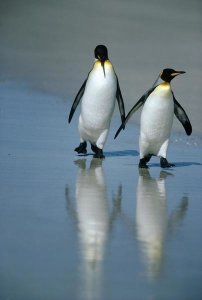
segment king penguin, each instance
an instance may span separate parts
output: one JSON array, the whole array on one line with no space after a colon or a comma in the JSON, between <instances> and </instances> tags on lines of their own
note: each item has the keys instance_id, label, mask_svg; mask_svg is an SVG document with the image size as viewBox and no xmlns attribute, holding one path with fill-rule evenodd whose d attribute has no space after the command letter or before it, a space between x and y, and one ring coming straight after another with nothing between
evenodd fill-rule
<instances>
[{"instance_id":1,"label":"king penguin","mask_svg":"<svg viewBox=\"0 0 202 300\"><path fill-rule=\"evenodd\" d=\"M183 71L175 71L174 69L166 68L158 76L164 81L155 87L155 83L152 88L147 91L132 108L127 115L125 120L116 132L115 139L124 127L132 115L137 110L143 105L140 121L140 130L139 145L140 155L139 168L148 168L147 164L153 155L160 157L160 166L163 168L169 168L174 166L174 164L168 162L166 158L168 145L172 127L174 114L176 116L183 126L187 135L191 135L192 131L192 127L188 117L185 111L176 99L171 88L171 80L178 75L186 73Z\"/></svg>"},{"instance_id":2,"label":"king penguin","mask_svg":"<svg viewBox=\"0 0 202 300\"><path fill-rule=\"evenodd\" d=\"M123 123L125 119L125 110L122 95L119 84L118 78L110 61L108 58L108 51L105 45L99 45L94 49L95 62L92 68L77 94L70 111L69 118L69 123L70 123L74 113L80 101L81 101L81 110L78 127L80 136L80 145L74 150L80 154L87 154L87 142L91 143L91 148L94 153L94 158L104 158L103 149L108 135L111 119L115 105L115 99L117 99L122 122Z\"/></svg>"}]
</instances>

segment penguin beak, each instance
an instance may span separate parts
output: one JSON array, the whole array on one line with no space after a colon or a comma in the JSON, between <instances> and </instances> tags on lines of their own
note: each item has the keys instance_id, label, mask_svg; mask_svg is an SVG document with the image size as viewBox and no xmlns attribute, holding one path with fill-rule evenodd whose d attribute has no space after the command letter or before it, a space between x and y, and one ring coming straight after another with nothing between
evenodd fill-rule
<instances>
[{"instance_id":1,"label":"penguin beak","mask_svg":"<svg viewBox=\"0 0 202 300\"><path fill-rule=\"evenodd\" d=\"M105 78L105 70L104 63L106 62L102 61L101 60L101 64L103 69L104 76Z\"/></svg>"},{"instance_id":2,"label":"penguin beak","mask_svg":"<svg viewBox=\"0 0 202 300\"><path fill-rule=\"evenodd\" d=\"M102 57L98 56L98 58L101 63L101 65L103 69L104 76L105 78L105 66L104 68L105 59Z\"/></svg>"},{"instance_id":3,"label":"penguin beak","mask_svg":"<svg viewBox=\"0 0 202 300\"><path fill-rule=\"evenodd\" d=\"M186 73L185 71L176 71L170 75L173 77L178 76L178 75Z\"/></svg>"}]
</instances>

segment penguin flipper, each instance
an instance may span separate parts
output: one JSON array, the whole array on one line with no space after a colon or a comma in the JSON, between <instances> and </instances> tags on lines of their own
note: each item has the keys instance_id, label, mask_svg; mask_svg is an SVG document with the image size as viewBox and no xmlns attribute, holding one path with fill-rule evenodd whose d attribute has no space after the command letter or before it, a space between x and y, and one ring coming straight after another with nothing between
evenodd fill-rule
<instances>
[{"instance_id":1,"label":"penguin flipper","mask_svg":"<svg viewBox=\"0 0 202 300\"><path fill-rule=\"evenodd\" d=\"M118 82L118 78L116 75L117 81L117 87L116 96L118 104L121 117L122 124L124 123L125 119L125 110L124 103L122 95L120 88L119 81Z\"/></svg>"},{"instance_id":2,"label":"penguin flipper","mask_svg":"<svg viewBox=\"0 0 202 300\"><path fill-rule=\"evenodd\" d=\"M184 109L183 108L175 98L173 93L174 105L174 113L178 120L180 121L184 128L186 133L188 136L191 135L192 131L192 126L188 117Z\"/></svg>"},{"instance_id":3,"label":"penguin flipper","mask_svg":"<svg viewBox=\"0 0 202 300\"><path fill-rule=\"evenodd\" d=\"M70 123L76 109L84 93L87 80L88 79L86 79L79 90L75 98L72 106L70 112L68 120L69 124Z\"/></svg>"},{"instance_id":4,"label":"penguin flipper","mask_svg":"<svg viewBox=\"0 0 202 300\"><path fill-rule=\"evenodd\" d=\"M124 122L121 125L117 131L114 137L115 140L116 138L122 129L124 129L126 124L131 117L135 112L136 111L143 105L148 97L153 91L156 87L157 86L153 87L146 92L137 102L132 108L127 115Z\"/></svg>"}]
</instances>

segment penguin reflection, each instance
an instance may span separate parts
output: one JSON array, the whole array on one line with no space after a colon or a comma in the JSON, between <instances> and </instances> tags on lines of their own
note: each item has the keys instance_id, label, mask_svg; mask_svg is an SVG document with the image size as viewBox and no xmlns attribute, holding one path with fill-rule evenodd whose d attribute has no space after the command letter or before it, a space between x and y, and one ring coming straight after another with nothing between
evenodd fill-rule
<instances>
[{"instance_id":1,"label":"penguin reflection","mask_svg":"<svg viewBox=\"0 0 202 300\"><path fill-rule=\"evenodd\" d=\"M85 299L97 299L101 298L102 272L102 261L104 257L104 252L109 233L115 220L120 208L119 203L121 200L121 187L119 187L117 196L114 198L112 211L109 210L107 196L107 189L102 167L102 160L96 158L91 161L89 169L86 166L86 159L80 159L74 162L79 167L76 183L76 210L73 210L70 201L68 193L68 188L66 188L66 198L69 212L72 212L77 221L79 241L80 241L82 258L84 265L83 273L85 282L85 286L82 292Z\"/></svg>"},{"instance_id":2,"label":"penguin reflection","mask_svg":"<svg viewBox=\"0 0 202 300\"><path fill-rule=\"evenodd\" d=\"M165 240L171 228L173 229L184 217L188 206L188 198L184 197L182 198L179 206L168 216L166 201L166 189L165 185L166 177L170 174L162 170L158 179L152 178L148 170L140 170L140 171L137 189L137 203L136 212L137 234L137 239L139 240L144 259L148 267L148 277L153 278L158 277L161 271L164 253L164 246Z\"/></svg>"},{"instance_id":3,"label":"penguin reflection","mask_svg":"<svg viewBox=\"0 0 202 300\"><path fill-rule=\"evenodd\" d=\"M77 160L76 163L79 167L79 171L76 184L76 195L77 215L78 219L79 235L82 246L83 251L83 255L89 263L93 264L103 259L104 249L105 243L107 238L109 223L108 221L109 219L107 197L106 185L103 173L102 166L102 161L98 159L92 159L89 169L86 169L86 160Z\"/></svg>"}]
</instances>

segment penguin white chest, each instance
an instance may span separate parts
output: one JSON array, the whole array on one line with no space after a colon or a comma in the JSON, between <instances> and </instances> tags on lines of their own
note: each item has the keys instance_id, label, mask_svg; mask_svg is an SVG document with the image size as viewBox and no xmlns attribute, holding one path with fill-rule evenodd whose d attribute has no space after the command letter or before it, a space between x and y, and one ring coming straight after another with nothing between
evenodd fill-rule
<instances>
[{"instance_id":1,"label":"penguin white chest","mask_svg":"<svg viewBox=\"0 0 202 300\"><path fill-rule=\"evenodd\" d=\"M116 77L112 66L110 62L105 63L105 76L102 68L100 63L96 62L94 67L89 76L86 86L85 92L82 99L81 110L81 117L85 127L97 129L104 128L108 128L110 123L112 114L114 110L117 85Z\"/></svg>"},{"instance_id":2,"label":"penguin white chest","mask_svg":"<svg viewBox=\"0 0 202 300\"><path fill-rule=\"evenodd\" d=\"M167 83L163 83L158 86L150 95L147 99L144 105L141 116L141 128L140 139L141 143L150 148L150 152L155 155L157 154L162 144L169 138L173 122L174 110L174 105L173 98L170 86L171 85Z\"/></svg>"}]
</instances>

